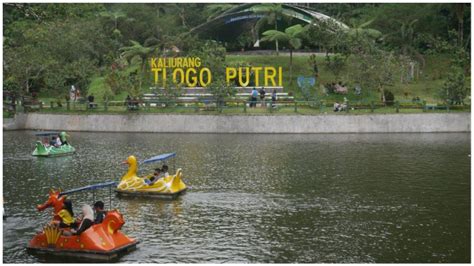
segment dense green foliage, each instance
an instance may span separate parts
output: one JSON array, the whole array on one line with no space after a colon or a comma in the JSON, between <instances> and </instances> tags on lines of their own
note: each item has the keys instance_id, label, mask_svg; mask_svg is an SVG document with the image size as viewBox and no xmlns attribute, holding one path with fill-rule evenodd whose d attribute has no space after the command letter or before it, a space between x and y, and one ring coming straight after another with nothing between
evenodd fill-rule
<instances>
[{"instance_id":1,"label":"dense green foliage","mask_svg":"<svg viewBox=\"0 0 474 266\"><path fill-rule=\"evenodd\" d=\"M247 64L251 62L235 62L226 58L226 47L248 47L258 39L280 42L280 49L293 51L301 48L336 54L311 60L291 57L287 64L281 59L284 68L297 75L321 76L319 84L343 80L352 86L359 85L384 98L387 86L397 98L411 93L399 88L420 88L420 92L444 101L461 102L469 94L470 70L470 4L439 3L427 4L353 4L312 3L304 5L317 11L334 17L351 27L345 31L330 23L318 23L301 27L283 15L280 4L264 4L254 7L263 17L256 22L254 33L246 32L240 36L235 36L235 44L221 44L211 40L202 40L190 33L191 29L217 16L236 4L158 3L124 4L74 4L52 3L47 4L5 3L3 20L4 26L4 88L24 95L39 91L40 95L64 99L71 85L75 85L85 95L92 93L99 99L130 95L137 97L153 84L147 58L154 56L197 56L211 69L216 80L222 80L225 64ZM284 86L298 95L298 89L290 73L290 78L285 78ZM268 65L274 65L276 59L269 57ZM432 58L438 58L436 67L432 63ZM286 31L298 27L298 33ZM278 26L283 20L287 27ZM222 94L229 94L226 88Z\"/></svg>"}]
</instances>

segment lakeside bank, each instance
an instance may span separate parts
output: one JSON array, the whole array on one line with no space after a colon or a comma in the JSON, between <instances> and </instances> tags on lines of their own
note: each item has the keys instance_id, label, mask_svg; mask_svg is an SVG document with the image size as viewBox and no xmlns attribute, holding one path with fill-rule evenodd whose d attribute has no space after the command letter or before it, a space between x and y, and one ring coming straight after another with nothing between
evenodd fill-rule
<instances>
[{"instance_id":1,"label":"lakeside bank","mask_svg":"<svg viewBox=\"0 0 474 266\"><path fill-rule=\"evenodd\" d=\"M311 116L299 115L276 115L272 116L258 115L191 115L169 114L102 114L78 115L30 113L26 114L17 114L14 119L4 121L3 130L56 130L102 132L144 132L167 133L425 133L448 132L470 132L471 113L456 113L404 114L338 115L332 114Z\"/></svg>"}]
</instances>

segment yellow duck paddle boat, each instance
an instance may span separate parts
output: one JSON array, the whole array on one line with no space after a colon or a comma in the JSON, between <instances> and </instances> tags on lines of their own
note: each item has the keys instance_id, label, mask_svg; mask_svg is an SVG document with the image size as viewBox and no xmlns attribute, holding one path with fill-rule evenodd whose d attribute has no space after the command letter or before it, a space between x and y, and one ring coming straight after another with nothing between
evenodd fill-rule
<instances>
[{"instance_id":1,"label":"yellow duck paddle boat","mask_svg":"<svg viewBox=\"0 0 474 266\"><path fill-rule=\"evenodd\" d=\"M167 175L156 177L153 174L142 177L138 177L137 174L138 163L135 156L130 156L123 163L129 165L128 171L122 178L115 191L121 196L138 196L153 197L169 199L174 199L186 191L187 187L182 179L182 170L178 168L175 175ZM148 163L165 161L176 156L176 153L169 153L156 156L146 160L140 163Z\"/></svg>"}]
</instances>

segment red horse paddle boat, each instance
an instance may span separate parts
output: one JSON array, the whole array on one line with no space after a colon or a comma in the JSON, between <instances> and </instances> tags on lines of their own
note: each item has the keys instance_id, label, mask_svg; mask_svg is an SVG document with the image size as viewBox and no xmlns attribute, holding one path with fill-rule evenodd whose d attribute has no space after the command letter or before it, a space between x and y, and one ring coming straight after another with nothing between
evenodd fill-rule
<instances>
[{"instance_id":1,"label":"red horse paddle boat","mask_svg":"<svg viewBox=\"0 0 474 266\"><path fill-rule=\"evenodd\" d=\"M89 260L106 262L116 260L122 255L137 248L138 241L130 238L120 231L121 228L125 222L121 213L117 210L112 210L107 212L102 223L98 224L94 224L79 235L70 235L70 228L59 228L58 224L61 219L57 213L62 210L66 194L86 190L91 190L103 187L116 185L115 181L85 187L63 192L51 190L49 193L49 199L44 204L36 206L38 210L42 211L49 207L54 207L54 213L53 221L45 226L42 231L37 233L29 243L27 248L28 252L38 255L50 255L66 257L74 257L83 260Z\"/></svg>"}]
</instances>

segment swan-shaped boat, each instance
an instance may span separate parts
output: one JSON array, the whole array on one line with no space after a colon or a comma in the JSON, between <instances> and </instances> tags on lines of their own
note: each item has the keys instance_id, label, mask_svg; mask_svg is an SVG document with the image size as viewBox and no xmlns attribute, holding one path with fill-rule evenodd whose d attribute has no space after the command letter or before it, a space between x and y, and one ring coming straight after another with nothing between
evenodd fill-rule
<instances>
[{"instance_id":1,"label":"swan-shaped boat","mask_svg":"<svg viewBox=\"0 0 474 266\"><path fill-rule=\"evenodd\" d=\"M57 156L61 156L71 154L75 152L75 148L69 144L66 140L67 136L66 132L40 132L35 134L38 137L43 137L43 140L37 140L35 144L35 149L32 154L33 156L50 157ZM61 140L63 144L58 146L50 145L49 142L49 138L53 136L57 136Z\"/></svg>"},{"instance_id":2,"label":"swan-shaped boat","mask_svg":"<svg viewBox=\"0 0 474 266\"><path fill-rule=\"evenodd\" d=\"M117 210L111 210L107 212L102 223L93 225L79 235L70 235L63 232L71 230L67 228L59 228L56 221L59 221L58 213L63 207L63 203L68 192L63 192L51 190L49 194L49 199L44 204L36 206L38 210L41 211L49 207L54 207L54 217L52 222L44 226L42 231L38 232L29 243L27 247L27 251L32 254L65 257L73 257L80 260L104 262L115 261L122 255L136 249L138 241L130 238L120 231L125 222L121 213ZM105 186L111 186L116 184L116 182L110 182L86 187L72 191L73 192L97 188Z\"/></svg>"},{"instance_id":3,"label":"swan-shaped boat","mask_svg":"<svg viewBox=\"0 0 474 266\"><path fill-rule=\"evenodd\" d=\"M127 173L123 176L115 191L120 195L125 196L143 196L170 199L174 199L186 191L187 187L182 179L182 169L177 169L176 174L159 178L156 182L148 185L147 180L153 175L149 175L144 177L138 177L137 174L138 163L135 156L130 156L122 163L128 164L129 166ZM170 153L153 157L142 162L143 163L147 163L163 161L176 156L176 153Z\"/></svg>"}]
</instances>

